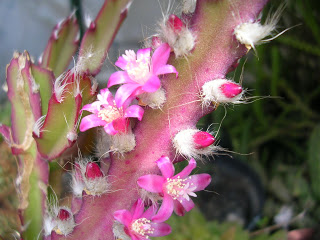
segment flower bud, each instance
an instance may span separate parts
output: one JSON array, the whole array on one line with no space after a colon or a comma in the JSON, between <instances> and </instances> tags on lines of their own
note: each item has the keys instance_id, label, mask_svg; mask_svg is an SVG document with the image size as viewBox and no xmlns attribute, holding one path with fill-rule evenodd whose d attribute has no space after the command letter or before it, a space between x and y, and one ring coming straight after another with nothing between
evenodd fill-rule
<instances>
[{"instance_id":1,"label":"flower bud","mask_svg":"<svg viewBox=\"0 0 320 240\"><path fill-rule=\"evenodd\" d=\"M178 34L183 30L181 29L186 28L186 26L182 20L180 18L173 14L171 14L168 19L167 22L167 26L172 28L173 31L177 34Z\"/></svg>"},{"instance_id":2,"label":"flower bud","mask_svg":"<svg viewBox=\"0 0 320 240\"><path fill-rule=\"evenodd\" d=\"M61 221L65 221L69 219L70 217L70 212L68 210L61 208L59 211L58 216L57 216Z\"/></svg>"},{"instance_id":3,"label":"flower bud","mask_svg":"<svg viewBox=\"0 0 320 240\"><path fill-rule=\"evenodd\" d=\"M92 180L96 178L103 177L103 174L98 164L93 162L89 162L86 167L86 169L85 174L86 178L91 179L92 179Z\"/></svg>"}]
</instances>

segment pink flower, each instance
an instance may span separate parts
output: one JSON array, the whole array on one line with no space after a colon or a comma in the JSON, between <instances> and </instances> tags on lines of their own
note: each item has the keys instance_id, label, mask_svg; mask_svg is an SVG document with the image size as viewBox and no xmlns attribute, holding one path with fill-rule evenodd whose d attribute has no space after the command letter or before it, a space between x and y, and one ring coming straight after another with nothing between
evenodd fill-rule
<instances>
[{"instance_id":1,"label":"pink flower","mask_svg":"<svg viewBox=\"0 0 320 240\"><path fill-rule=\"evenodd\" d=\"M194 203L190 198L190 196L196 197L195 192L205 189L211 181L211 178L209 174L200 174L189 176L189 175L196 166L196 163L194 159L190 160L188 165L178 174L174 175L174 166L168 157L162 157L156 162L163 176L155 175L146 175L139 178L137 182L140 187L152 193L158 193L163 196L163 202L157 214L151 219L155 222L162 222L167 220L171 215L174 210L180 216L184 215L184 211L190 211L194 207Z\"/></svg>"},{"instance_id":2,"label":"pink flower","mask_svg":"<svg viewBox=\"0 0 320 240\"><path fill-rule=\"evenodd\" d=\"M171 65L166 64L169 58L171 49L167 43L161 45L157 48L152 56L150 56L151 48L141 49L137 51L137 55L133 50L128 50L121 56L119 58L115 65L125 71L117 71L110 76L108 83L108 87L119 84L124 84L116 91L115 99L117 106L121 106L130 97L134 97L145 92L156 92L160 87L160 80L158 75L172 73L176 73L176 78L178 74L177 70Z\"/></svg>"},{"instance_id":3,"label":"pink flower","mask_svg":"<svg viewBox=\"0 0 320 240\"><path fill-rule=\"evenodd\" d=\"M114 217L116 220L124 225L124 231L127 235L131 237L132 240L146 240L150 237L158 237L167 235L171 233L171 228L168 224L164 223L156 223L151 220L152 216L156 213L157 208L153 206L149 207L144 213L144 205L142 200L138 199L130 211L126 210L119 210L114 212Z\"/></svg>"},{"instance_id":4,"label":"pink flower","mask_svg":"<svg viewBox=\"0 0 320 240\"><path fill-rule=\"evenodd\" d=\"M100 94L97 95L97 101L90 104L85 105L80 111L88 111L94 114L86 116L82 119L80 126L80 131L85 131L91 128L99 126L103 126L106 133L113 135L117 134L119 132L125 133L128 131L129 123L128 118L132 117L141 120L143 116L144 110L140 106L136 105L132 105L128 107L125 105L119 108L116 105L112 95L108 88L100 90Z\"/></svg>"}]
</instances>

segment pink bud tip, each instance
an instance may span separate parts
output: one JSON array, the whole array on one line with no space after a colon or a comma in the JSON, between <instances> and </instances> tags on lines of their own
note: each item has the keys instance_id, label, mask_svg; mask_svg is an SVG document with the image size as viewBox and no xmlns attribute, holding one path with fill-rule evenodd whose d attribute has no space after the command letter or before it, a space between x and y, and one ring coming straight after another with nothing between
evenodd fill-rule
<instances>
[{"instance_id":1,"label":"pink bud tip","mask_svg":"<svg viewBox=\"0 0 320 240\"><path fill-rule=\"evenodd\" d=\"M231 82L226 82L228 83L222 84L220 88L223 94L228 98L233 98L238 95L243 91L242 87L235 83Z\"/></svg>"},{"instance_id":2,"label":"pink bud tip","mask_svg":"<svg viewBox=\"0 0 320 240\"><path fill-rule=\"evenodd\" d=\"M103 174L98 165L99 164L97 164L93 162L89 162L86 167L86 169L85 176L90 179L94 179L99 177L103 177Z\"/></svg>"},{"instance_id":3,"label":"pink bud tip","mask_svg":"<svg viewBox=\"0 0 320 240\"><path fill-rule=\"evenodd\" d=\"M70 218L70 214L68 210L62 209L60 209L57 217L62 221L64 221Z\"/></svg>"},{"instance_id":4,"label":"pink bud tip","mask_svg":"<svg viewBox=\"0 0 320 240\"><path fill-rule=\"evenodd\" d=\"M182 20L180 18L173 14L171 14L168 19L167 24L167 26L170 26L173 30L176 34L180 33L182 29L186 27L186 26Z\"/></svg>"},{"instance_id":5,"label":"pink bud tip","mask_svg":"<svg viewBox=\"0 0 320 240\"><path fill-rule=\"evenodd\" d=\"M200 149L205 148L211 145L215 142L215 138L210 134L206 132L202 131L196 132L193 136L194 143L196 144L196 149Z\"/></svg>"}]
</instances>

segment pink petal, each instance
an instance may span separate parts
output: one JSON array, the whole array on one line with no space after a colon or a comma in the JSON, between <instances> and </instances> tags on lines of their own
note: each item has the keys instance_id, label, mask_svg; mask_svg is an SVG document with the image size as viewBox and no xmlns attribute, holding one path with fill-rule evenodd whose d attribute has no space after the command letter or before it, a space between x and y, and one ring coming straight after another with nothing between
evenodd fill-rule
<instances>
[{"instance_id":1,"label":"pink petal","mask_svg":"<svg viewBox=\"0 0 320 240\"><path fill-rule=\"evenodd\" d=\"M113 215L115 219L127 227L129 226L132 221L132 217L131 213L127 210L119 210L115 211Z\"/></svg>"},{"instance_id":2,"label":"pink petal","mask_svg":"<svg viewBox=\"0 0 320 240\"><path fill-rule=\"evenodd\" d=\"M139 49L137 52L137 60L141 59L140 58L144 59L150 57L151 48L146 48L144 49Z\"/></svg>"},{"instance_id":3,"label":"pink petal","mask_svg":"<svg viewBox=\"0 0 320 240\"><path fill-rule=\"evenodd\" d=\"M185 210L181 203L178 201L174 201L174 212L179 216L184 216L185 212Z\"/></svg>"},{"instance_id":4,"label":"pink petal","mask_svg":"<svg viewBox=\"0 0 320 240\"><path fill-rule=\"evenodd\" d=\"M80 112L84 111L88 111L92 113L96 113L95 114L98 112L97 105L95 105L91 103L92 104L88 104L84 105L80 111Z\"/></svg>"},{"instance_id":5,"label":"pink petal","mask_svg":"<svg viewBox=\"0 0 320 240\"><path fill-rule=\"evenodd\" d=\"M142 90L145 92L153 92L157 91L160 87L161 83L159 78L157 77L159 76L153 75L152 75L146 83L142 86Z\"/></svg>"},{"instance_id":6,"label":"pink petal","mask_svg":"<svg viewBox=\"0 0 320 240\"><path fill-rule=\"evenodd\" d=\"M134 234L132 234L130 233L131 240L146 240L144 239L139 237Z\"/></svg>"},{"instance_id":7,"label":"pink petal","mask_svg":"<svg viewBox=\"0 0 320 240\"><path fill-rule=\"evenodd\" d=\"M187 200L185 198L181 199L183 201L181 202L180 202L186 211L189 212L193 207L194 209L195 204L194 203L191 199Z\"/></svg>"},{"instance_id":8,"label":"pink petal","mask_svg":"<svg viewBox=\"0 0 320 240\"><path fill-rule=\"evenodd\" d=\"M128 131L129 124L129 122L130 124L129 119L123 118L119 118L112 121L112 125L115 131L125 133Z\"/></svg>"},{"instance_id":9,"label":"pink petal","mask_svg":"<svg viewBox=\"0 0 320 240\"><path fill-rule=\"evenodd\" d=\"M127 60L126 61L121 55L115 63L116 66L121 68L121 69L125 70L127 63L128 63Z\"/></svg>"},{"instance_id":10,"label":"pink petal","mask_svg":"<svg viewBox=\"0 0 320 240\"><path fill-rule=\"evenodd\" d=\"M133 82L129 77L127 73L128 72L122 71L118 71L112 74L111 75L108 81L108 85L106 86L110 87L119 84L129 83L133 83Z\"/></svg>"},{"instance_id":11,"label":"pink petal","mask_svg":"<svg viewBox=\"0 0 320 240\"><path fill-rule=\"evenodd\" d=\"M105 132L110 135L115 135L119 132L118 131L114 129L112 122L107 124L104 126L104 128Z\"/></svg>"},{"instance_id":12,"label":"pink petal","mask_svg":"<svg viewBox=\"0 0 320 240\"><path fill-rule=\"evenodd\" d=\"M187 179L187 182L192 183L196 188L193 192L204 190L210 183L211 181L211 176L208 174L202 173L204 174L198 174L190 176L191 177Z\"/></svg>"},{"instance_id":13,"label":"pink petal","mask_svg":"<svg viewBox=\"0 0 320 240\"><path fill-rule=\"evenodd\" d=\"M160 193L162 192L162 188L165 181L165 180L162 176L156 175L143 175L145 176L141 176L137 181L137 184L142 188L150 192L155 193Z\"/></svg>"},{"instance_id":14,"label":"pink petal","mask_svg":"<svg viewBox=\"0 0 320 240\"><path fill-rule=\"evenodd\" d=\"M159 237L169 235L171 233L171 229L170 225L169 225L165 223L151 223L151 227L154 229L153 233L149 234L150 237Z\"/></svg>"},{"instance_id":15,"label":"pink petal","mask_svg":"<svg viewBox=\"0 0 320 240\"><path fill-rule=\"evenodd\" d=\"M118 108L122 107L124 103L140 86L141 85L133 83L135 84L127 83L129 84L125 84L120 87L119 88L116 93L115 98L116 104Z\"/></svg>"},{"instance_id":16,"label":"pink petal","mask_svg":"<svg viewBox=\"0 0 320 240\"><path fill-rule=\"evenodd\" d=\"M165 43L161 45L160 45L155 51L152 57L152 69L153 73L156 73L161 66L166 65L167 62L169 58L171 49L170 50L170 46L166 43Z\"/></svg>"},{"instance_id":17,"label":"pink petal","mask_svg":"<svg viewBox=\"0 0 320 240\"><path fill-rule=\"evenodd\" d=\"M91 128L99 126L103 126L107 123L106 122L100 119L100 118L93 114L92 114L85 117L81 120L80 127L80 131L84 132L85 131Z\"/></svg>"},{"instance_id":18,"label":"pink petal","mask_svg":"<svg viewBox=\"0 0 320 240\"><path fill-rule=\"evenodd\" d=\"M134 220L140 218L144 211L144 205L143 201L139 198L135 203L134 206L134 210L132 219Z\"/></svg>"},{"instance_id":19,"label":"pink petal","mask_svg":"<svg viewBox=\"0 0 320 240\"><path fill-rule=\"evenodd\" d=\"M158 210L158 208L157 204L155 205L153 205L148 208L142 215L141 218L145 218L149 220L155 215L157 210Z\"/></svg>"},{"instance_id":20,"label":"pink petal","mask_svg":"<svg viewBox=\"0 0 320 240\"><path fill-rule=\"evenodd\" d=\"M99 93L102 97L103 99L107 99L111 96L110 95L112 96L112 94L108 88L103 88L105 89L101 89Z\"/></svg>"},{"instance_id":21,"label":"pink petal","mask_svg":"<svg viewBox=\"0 0 320 240\"><path fill-rule=\"evenodd\" d=\"M112 106L114 106L114 99L112 94L109 90L108 88L103 88L105 89L101 89L97 97L99 101L103 103L102 105L105 107L107 107L111 105ZM108 104L108 106L105 105Z\"/></svg>"},{"instance_id":22,"label":"pink petal","mask_svg":"<svg viewBox=\"0 0 320 240\"><path fill-rule=\"evenodd\" d=\"M132 117L133 118L138 118L141 122L144 113L144 109L141 107L137 105L131 105L133 106L129 106L125 111L124 116L126 118Z\"/></svg>"},{"instance_id":23,"label":"pink petal","mask_svg":"<svg viewBox=\"0 0 320 240\"><path fill-rule=\"evenodd\" d=\"M158 212L151 220L154 222L163 222L169 219L173 211L174 206L172 197L169 195L165 194L163 200L162 204Z\"/></svg>"},{"instance_id":24,"label":"pink petal","mask_svg":"<svg viewBox=\"0 0 320 240\"><path fill-rule=\"evenodd\" d=\"M175 171L174 167L172 163L168 157L164 157L164 156L157 160L156 162L164 178L170 178L174 175L174 171Z\"/></svg>"},{"instance_id":25,"label":"pink petal","mask_svg":"<svg viewBox=\"0 0 320 240\"><path fill-rule=\"evenodd\" d=\"M174 178L180 177L181 178L187 178L185 177L189 176L193 169L195 169L196 165L196 161L193 159L192 158L189 162L189 164L179 173L174 176Z\"/></svg>"},{"instance_id":26,"label":"pink petal","mask_svg":"<svg viewBox=\"0 0 320 240\"><path fill-rule=\"evenodd\" d=\"M178 72L174 66L170 65L165 65L160 67L159 67L157 71L154 73L157 75L172 73L175 73L176 75L176 79L178 76Z\"/></svg>"}]
</instances>

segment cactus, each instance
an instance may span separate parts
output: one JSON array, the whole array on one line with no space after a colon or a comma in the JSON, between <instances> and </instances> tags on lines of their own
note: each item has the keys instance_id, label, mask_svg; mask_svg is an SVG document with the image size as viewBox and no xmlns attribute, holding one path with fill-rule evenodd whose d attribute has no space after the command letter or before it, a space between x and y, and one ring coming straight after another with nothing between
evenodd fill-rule
<instances>
[{"instance_id":1,"label":"cactus","mask_svg":"<svg viewBox=\"0 0 320 240\"><path fill-rule=\"evenodd\" d=\"M205 189L212 179L208 174L190 175L198 160L223 149L215 144L215 138L212 132L201 131L195 127L200 118L213 111L221 104L237 104L244 101L244 91L240 84L226 78L227 73L234 70L240 58L257 45L269 40L264 38L273 34L279 15L279 11L262 25L257 17L268 0L196 0L184 0L180 17L172 14L167 16L160 22L158 32L145 43L146 48L136 51L128 50L114 63L120 70L113 73L98 94L97 85L94 76L98 74L114 37L128 11L131 0L106 0L96 18L89 26L80 43L78 22L73 14L55 26L46 48L37 65L32 61L27 52L15 54L7 69L8 97L12 106L11 127L0 125L0 131L19 160L20 170L17 178L20 201L19 207L25 231L21 233L23 239L33 239L39 236L44 239L146 239L150 237L168 235L172 229L165 222L174 212L181 217L195 206L190 197L196 197L195 192ZM47 162L68 157L74 161L72 175L72 199L70 207L58 206L58 200L48 201L47 191L49 174ZM95 128L95 156L76 156L71 147L78 141L79 153L91 144L87 129ZM190 163L179 173L174 173L174 164L186 160ZM72 69L66 69L79 44L79 56ZM109 87L120 85L114 96Z\"/></svg>"}]
</instances>

